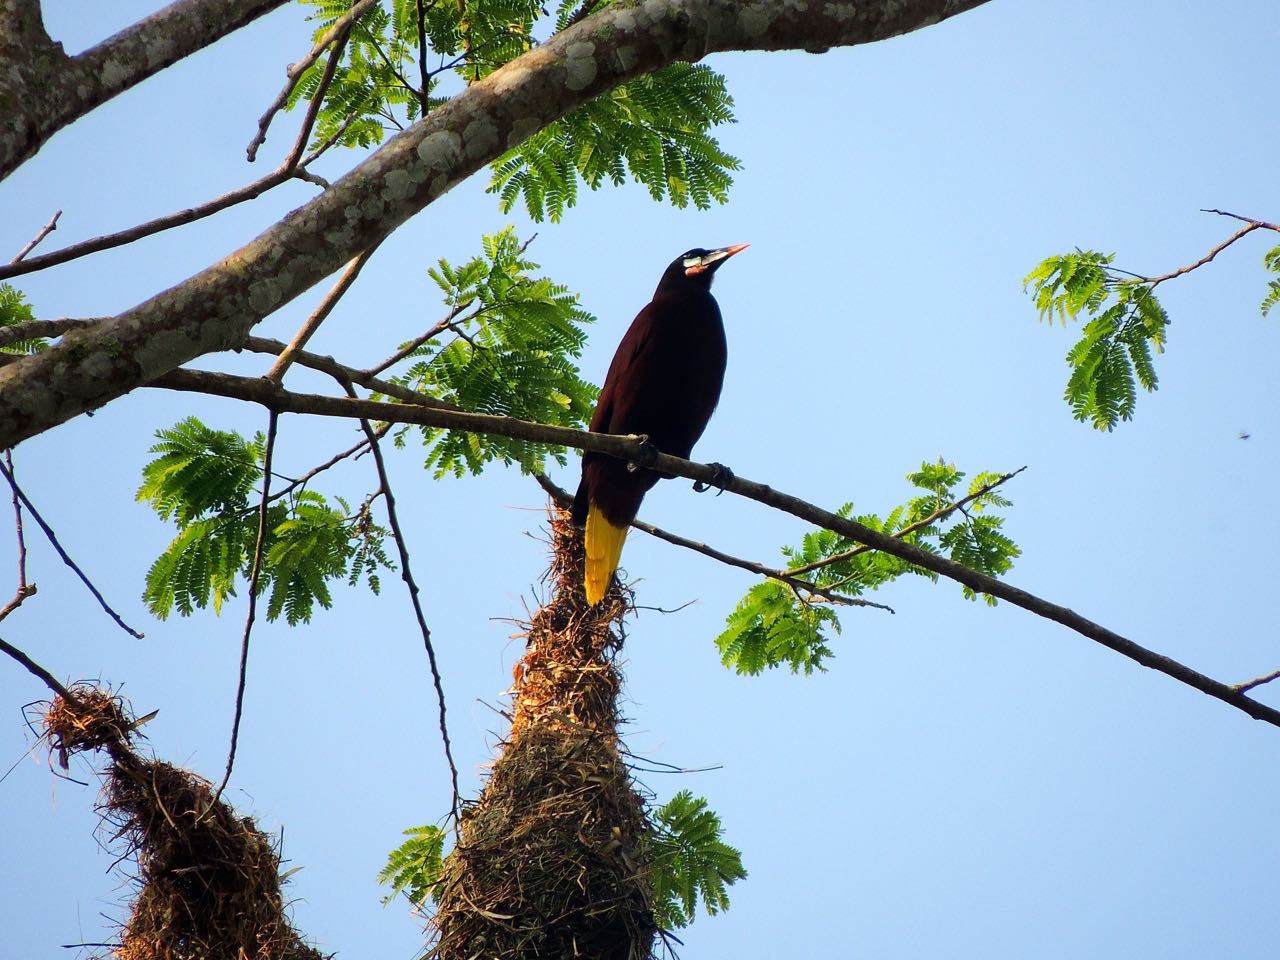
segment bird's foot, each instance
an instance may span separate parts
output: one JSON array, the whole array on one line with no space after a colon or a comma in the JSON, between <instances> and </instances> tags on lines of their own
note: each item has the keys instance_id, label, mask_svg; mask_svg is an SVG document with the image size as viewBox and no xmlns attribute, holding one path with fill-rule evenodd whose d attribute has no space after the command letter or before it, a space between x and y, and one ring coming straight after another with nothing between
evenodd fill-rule
<instances>
[{"instance_id":1,"label":"bird's foot","mask_svg":"<svg viewBox=\"0 0 1280 960\"><path fill-rule=\"evenodd\" d=\"M657 446L653 444L647 435L640 435L639 446L636 459L627 463L627 470L632 473L642 469L650 469L656 461L657 457L660 452Z\"/></svg>"},{"instance_id":2,"label":"bird's foot","mask_svg":"<svg viewBox=\"0 0 1280 960\"><path fill-rule=\"evenodd\" d=\"M717 496L723 493L728 484L735 478L731 469L724 465L717 462L709 464L716 470L711 482L704 482L700 480L694 482L693 487L694 491L700 493L713 488L717 489Z\"/></svg>"}]
</instances>

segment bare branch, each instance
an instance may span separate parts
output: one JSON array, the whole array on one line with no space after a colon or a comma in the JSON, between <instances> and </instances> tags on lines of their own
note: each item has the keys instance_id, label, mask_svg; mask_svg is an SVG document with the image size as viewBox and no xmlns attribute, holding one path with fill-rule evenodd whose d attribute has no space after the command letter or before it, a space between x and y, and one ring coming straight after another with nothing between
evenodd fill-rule
<instances>
[{"instance_id":1,"label":"bare branch","mask_svg":"<svg viewBox=\"0 0 1280 960\"><path fill-rule=\"evenodd\" d=\"M259 520L248 587L247 613L243 633L238 682L229 752L224 776L202 816L207 816L213 809L228 783L231 776L237 749L247 677L247 665L251 633L254 623L269 515L271 470L278 425L278 413L272 410L269 415L267 434L263 458L263 483L259 511Z\"/></svg>"},{"instance_id":2,"label":"bare branch","mask_svg":"<svg viewBox=\"0 0 1280 960\"><path fill-rule=\"evenodd\" d=\"M428 658L438 705L438 723L452 784L452 814L456 825L460 821L461 801L458 770L453 755L447 723L445 698L439 666L420 598L420 590L412 574L407 542L399 522L394 495L379 442L379 435L367 419L362 418L359 423L364 431L373 456L386 506L389 524L396 543L401 565L401 577L408 590ZM351 382L347 381L343 385L349 397L355 399L356 393Z\"/></svg>"},{"instance_id":3,"label":"bare branch","mask_svg":"<svg viewBox=\"0 0 1280 960\"><path fill-rule=\"evenodd\" d=\"M68 703L79 703L78 699L46 669L37 663L21 650L0 638L0 650L21 664L31 673L42 681L57 695L63 697Z\"/></svg>"},{"instance_id":4,"label":"bare branch","mask_svg":"<svg viewBox=\"0 0 1280 960\"><path fill-rule=\"evenodd\" d=\"M0 73L0 101L7 103L6 123L0 127L0 179L36 153L54 133L161 70L237 30L270 11L285 4L287 0L178 0L72 59L57 45L51 44L41 28L24 39L28 62L8 62ZM33 61L40 58L45 61L38 70Z\"/></svg>"},{"instance_id":5,"label":"bare branch","mask_svg":"<svg viewBox=\"0 0 1280 960\"><path fill-rule=\"evenodd\" d=\"M424 395L404 386L372 376L366 372L341 364L332 357L319 355L303 350L294 352L294 363L327 374L339 383L350 381L378 393L398 399L411 404L449 410L459 410L456 405ZM283 342L270 338L252 336L246 338L242 345L243 349L253 352L277 355L288 347Z\"/></svg>"},{"instance_id":6,"label":"bare branch","mask_svg":"<svg viewBox=\"0 0 1280 960\"><path fill-rule=\"evenodd\" d=\"M9 263L16 263L21 261L53 231L57 229L57 223L62 214L62 210L57 210L46 224L38 232L17 254Z\"/></svg>"},{"instance_id":7,"label":"bare branch","mask_svg":"<svg viewBox=\"0 0 1280 960\"><path fill-rule=\"evenodd\" d=\"M445 317L424 333L410 341L403 347L381 362L365 371L369 375L377 375L407 357L424 344L452 327L461 313L475 301L468 300L455 306Z\"/></svg>"},{"instance_id":8,"label":"bare branch","mask_svg":"<svg viewBox=\"0 0 1280 960\"><path fill-rule=\"evenodd\" d=\"M18 583L17 592L21 596L28 588L27 571L27 553L22 512L22 507L15 484L12 491L12 501L15 517L15 530L17 551ZM10 477L16 477L11 450L4 450L4 460Z\"/></svg>"},{"instance_id":9,"label":"bare branch","mask_svg":"<svg viewBox=\"0 0 1280 960\"><path fill-rule=\"evenodd\" d=\"M131 628L106 601L104 597L84 572L70 557L62 546L56 535L18 485L14 476L7 466L0 464L0 472L9 483L15 497L19 499L44 533L52 546L64 562L78 577L94 597L105 612L126 632L138 639L143 639L145 635Z\"/></svg>"},{"instance_id":10,"label":"bare branch","mask_svg":"<svg viewBox=\"0 0 1280 960\"><path fill-rule=\"evenodd\" d=\"M198 206L187 208L117 232L96 237L38 256L0 266L0 280L35 272L98 252L128 244L149 236L208 217L236 205L253 199L296 176L295 171L282 167L259 179Z\"/></svg>"},{"instance_id":11,"label":"bare branch","mask_svg":"<svg viewBox=\"0 0 1280 960\"><path fill-rule=\"evenodd\" d=\"M394 136L341 180L238 251L83 336L67 337L50 349L0 369L0 449L90 410L204 354L236 347L253 325L350 261L463 180L552 121L619 84L679 60L697 61L711 53L736 49L815 49L872 42L915 30L981 5L987 0L878 0L859 7L859 16L848 16L848 5L804 0L769 6L763 18L742 17L739 0L645 0L643 23L629 5L610 5L474 83L400 135ZM585 53L590 70L569 69Z\"/></svg>"},{"instance_id":12,"label":"bare branch","mask_svg":"<svg viewBox=\"0 0 1280 960\"><path fill-rule=\"evenodd\" d=\"M1257 687L1270 683L1275 680L1280 678L1280 670L1276 670L1244 683L1234 685L1232 689L1242 694Z\"/></svg>"},{"instance_id":13,"label":"bare branch","mask_svg":"<svg viewBox=\"0 0 1280 960\"><path fill-rule=\"evenodd\" d=\"M34 595L39 591L35 584L29 584L22 583L15 593L14 597L0 609L0 621L4 620L28 598Z\"/></svg>"},{"instance_id":14,"label":"bare branch","mask_svg":"<svg viewBox=\"0 0 1280 960\"><path fill-rule=\"evenodd\" d=\"M1232 687L1144 647L1066 608L999 580L763 484L736 475L725 482L719 466L701 464L659 453L653 463L654 470L714 485L792 515L984 593L1054 621L1146 667L1156 670L1267 723L1280 726L1280 711L1249 698ZM584 449L634 461L642 454L644 438L588 433L510 418L425 407L290 393L258 379L184 370L172 372L153 382L153 386L215 394L259 403L278 411L401 422L484 433Z\"/></svg>"},{"instance_id":15,"label":"bare branch","mask_svg":"<svg viewBox=\"0 0 1280 960\"><path fill-rule=\"evenodd\" d=\"M295 335L292 341L279 353L276 361L264 377L279 386L288 369L296 360L311 337L350 288L377 248L376 244L350 262L339 280L320 304L307 319Z\"/></svg>"},{"instance_id":16,"label":"bare branch","mask_svg":"<svg viewBox=\"0 0 1280 960\"><path fill-rule=\"evenodd\" d=\"M807 593L813 596L820 597L834 604L868 607L894 612L891 607L859 598L846 596L793 576L789 572L775 569L758 563L728 554L702 543L675 534L642 520L632 519L631 526L674 545L688 549L726 564L784 583L794 591ZM573 499L567 491L557 485L544 474L535 473L534 477L556 504L567 510L571 508Z\"/></svg>"}]
</instances>

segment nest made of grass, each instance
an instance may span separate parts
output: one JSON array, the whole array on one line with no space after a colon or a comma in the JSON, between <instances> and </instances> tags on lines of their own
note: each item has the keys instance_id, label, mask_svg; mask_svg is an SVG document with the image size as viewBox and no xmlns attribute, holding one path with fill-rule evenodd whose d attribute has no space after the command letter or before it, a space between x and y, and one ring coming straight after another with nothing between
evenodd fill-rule
<instances>
[{"instance_id":1,"label":"nest made of grass","mask_svg":"<svg viewBox=\"0 0 1280 960\"><path fill-rule=\"evenodd\" d=\"M580 536L565 512L556 511L551 518L553 560L548 576L553 596L534 616L527 630L527 652L516 670L512 732L478 801L464 812L458 845L446 862L433 923L438 937L431 954L439 960L589 957L595 960L641 960L650 956L656 934L644 841L647 829L643 801L635 790L618 748L616 699L622 683L614 660L622 644L621 619L630 606L630 596L615 583L597 606L588 606L582 592L582 554Z\"/></svg>"},{"instance_id":2,"label":"nest made of grass","mask_svg":"<svg viewBox=\"0 0 1280 960\"><path fill-rule=\"evenodd\" d=\"M137 726L123 698L87 684L77 684L67 697L56 697L43 717L44 735L63 768L72 753L103 748L111 757L99 810L110 843L123 845L121 859L136 862L136 895L113 955L121 960L322 960L322 954L303 943L286 918L279 873L280 859L274 843L248 818L239 818L202 777L164 762L143 758L129 745Z\"/></svg>"},{"instance_id":3,"label":"nest made of grass","mask_svg":"<svg viewBox=\"0 0 1280 960\"><path fill-rule=\"evenodd\" d=\"M136 858L139 888L115 955L124 960L321 960L322 955L302 942L286 919L279 872L280 860L274 843L248 818L240 818L221 800L215 801L209 781L164 762L136 760L116 763L108 776L102 816Z\"/></svg>"}]
</instances>

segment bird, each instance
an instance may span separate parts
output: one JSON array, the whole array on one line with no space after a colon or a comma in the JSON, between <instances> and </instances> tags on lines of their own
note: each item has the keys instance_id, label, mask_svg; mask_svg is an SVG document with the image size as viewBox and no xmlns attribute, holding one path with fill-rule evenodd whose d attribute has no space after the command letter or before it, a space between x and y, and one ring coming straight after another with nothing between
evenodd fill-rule
<instances>
[{"instance_id":1,"label":"bird","mask_svg":"<svg viewBox=\"0 0 1280 960\"><path fill-rule=\"evenodd\" d=\"M589 428L590 432L643 435L660 452L687 459L718 404L726 367L727 347L720 309L710 290L715 273L728 259L749 246L744 243L714 249L694 248L676 257L664 271L651 300L637 315L622 339L610 365ZM582 459L582 477L573 503L572 518L575 525L584 526L584 590L588 605L595 606L603 597L616 571L627 532L646 493L665 475L638 464L587 450Z\"/></svg>"}]
</instances>

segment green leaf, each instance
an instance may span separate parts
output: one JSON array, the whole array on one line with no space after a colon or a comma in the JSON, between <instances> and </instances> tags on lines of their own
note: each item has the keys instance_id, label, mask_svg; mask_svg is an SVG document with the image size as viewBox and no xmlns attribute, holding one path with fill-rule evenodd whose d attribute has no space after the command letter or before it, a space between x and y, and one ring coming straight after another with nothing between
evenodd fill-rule
<instances>
[{"instance_id":1,"label":"green leaf","mask_svg":"<svg viewBox=\"0 0 1280 960\"><path fill-rule=\"evenodd\" d=\"M539 265L526 257L512 227L484 237L482 253L459 267L442 260L429 272L455 319L437 336L412 352L410 369L392 379L403 385L471 411L502 415L582 429L590 417L598 391L581 377L575 362L585 342L584 326L594 320L567 288L535 274ZM422 428L420 432L427 448L427 465L436 475L478 473L489 463L517 464L527 472L542 470L548 455L561 464L567 462L564 448L500 437Z\"/></svg>"},{"instance_id":2,"label":"green leaf","mask_svg":"<svg viewBox=\"0 0 1280 960\"><path fill-rule=\"evenodd\" d=\"M994 512L1011 505L1011 501L993 489L978 493L1002 475L983 471L966 485L964 472L942 459L923 463L906 478L920 494L891 510L883 519L873 514L853 515L853 505L845 504L838 513L876 531L893 536L930 553L944 553L957 562L994 577L1007 572L1021 551L1003 532L1003 519ZM836 606L771 579L754 585L726 620L726 628L716 640L724 664L740 674L751 675L782 666L807 674L825 669L825 661L834 655L829 642L841 630ZM808 568L796 576L837 595L854 598L910 574L937 581L937 574L880 551L868 549L831 531L820 529L805 534L799 547L782 548L789 569ZM960 500L979 494L960 509L952 509ZM964 596L974 599L976 594L964 587Z\"/></svg>"},{"instance_id":3,"label":"green leaf","mask_svg":"<svg viewBox=\"0 0 1280 960\"><path fill-rule=\"evenodd\" d=\"M1153 291L1153 283L1139 278L1124 277L1110 266L1115 255L1084 251L1046 259L1024 279L1024 287L1031 287L1040 320L1078 320L1082 314L1091 318L1083 328L1081 338L1066 355L1070 371L1064 397L1077 420L1091 423L1096 429L1108 431L1133 417L1139 387L1150 393L1158 387L1152 352L1163 352L1169 318Z\"/></svg>"},{"instance_id":4,"label":"green leaf","mask_svg":"<svg viewBox=\"0 0 1280 960\"><path fill-rule=\"evenodd\" d=\"M1270 280L1268 284L1268 292L1261 304L1261 311L1264 317L1268 315L1273 307L1280 302L1280 280ZM1264 266L1268 271L1280 274L1280 245L1264 254Z\"/></svg>"},{"instance_id":5,"label":"green leaf","mask_svg":"<svg viewBox=\"0 0 1280 960\"><path fill-rule=\"evenodd\" d=\"M699 899L708 915L713 915L730 907L727 887L747 876L739 851L723 841L721 820L708 806L705 798L695 798L688 789L679 793L654 813L649 839L651 884L653 889L655 922L662 929L685 927L694 920Z\"/></svg>"},{"instance_id":6,"label":"green leaf","mask_svg":"<svg viewBox=\"0 0 1280 960\"><path fill-rule=\"evenodd\" d=\"M647 188L654 200L667 199L680 209L692 204L701 210L726 201L733 172L741 168L738 159L724 152L708 130L733 121L733 101L727 91L724 78L707 67L680 62L624 84L586 104L538 132L494 163L489 190L499 195L501 209L508 213L522 197L532 219L559 221L565 210L576 203L579 180L595 190L607 181L619 186L629 177Z\"/></svg>"},{"instance_id":7,"label":"green leaf","mask_svg":"<svg viewBox=\"0 0 1280 960\"><path fill-rule=\"evenodd\" d=\"M234 432L211 429L192 416L156 434L158 441L150 450L157 456L144 466L138 500L149 502L162 519L175 523L177 535L148 571L143 597L152 613L163 620L176 608L183 617L210 606L218 614L226 599L235 595L238 580L250 578L259 524L260 496L252 496L261 481L265 439L259 434L249 441ZM283 615L291 626L311 620L316 604L327 609L332 603L330 581L342 579L353 585L364 577L375 594L380 589L379 570L395 568L384 550L386 530L372 521L367 501L353 517L346 502L337 497L338 510L316 491L300 490L270 504L259 589L270 590L266 616L272 621Z\"/></svg>"},{"instance_id":8,"label":"green leaf","mask_svg":"<svg viewBox=\"0 0 1280 960\"><path fill-rule=\"evenodd\" d=\"M142 482L135 499L150 503L163 520L173 520L181 527L209 514L245 509L248 505L248 495L261 476L262 439L246 440L237 433L211 429L194 417L188 417L170 428L157 431L158 441L148 452L158 455L144 466Z\"/></svg>"},{"instance_id":9,"label":"green leaf","mask_svg":"<svg viewBox=\"0 0 1280 960\"><path fill-rule=\"evenodd\" d=\"M389 853L387 863L377 875L378 882L393 889L383 900L384 905L403 893L418 908L436 893L443 869L443 853L446 831L434 825L424 825L407 829L403 832L409 839Z\"/></svg>"}]
</instances>

